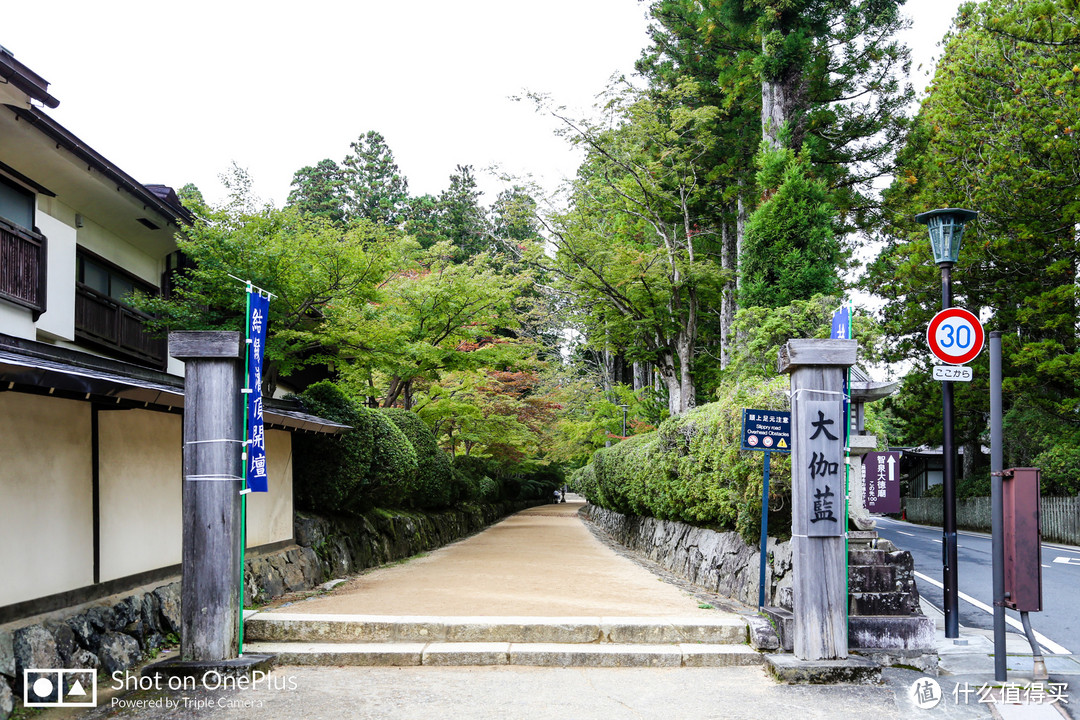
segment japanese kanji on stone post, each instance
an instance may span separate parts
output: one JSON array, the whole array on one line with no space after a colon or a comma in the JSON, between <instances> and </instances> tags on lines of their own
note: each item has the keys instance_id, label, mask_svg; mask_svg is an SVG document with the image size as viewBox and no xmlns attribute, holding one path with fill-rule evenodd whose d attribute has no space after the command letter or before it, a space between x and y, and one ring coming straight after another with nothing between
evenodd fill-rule
<instances>
[{"instance_id":1,"label":"japanese kanji on stone post","mask_svg":"<svg viewBox=\"0 0 1080 720\"><path fill-rule=\"evenodd\" d=\"M791 340L780 350L779 371L791 374L792 508L794 655L801 660L843 659L848 655L847 585L844 541L847 521L845 508L846 478L844 451L846 417L844 413L844 371L856 361L857 342L852 340Z\"/></svg>"}]
</instances>

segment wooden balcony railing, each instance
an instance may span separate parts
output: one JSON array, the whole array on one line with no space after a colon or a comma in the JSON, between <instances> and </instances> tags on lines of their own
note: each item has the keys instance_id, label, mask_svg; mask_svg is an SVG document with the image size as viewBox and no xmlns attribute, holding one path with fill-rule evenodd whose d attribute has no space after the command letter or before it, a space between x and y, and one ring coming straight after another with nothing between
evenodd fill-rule
<instances>
[{"instance_id":1,"label":"wooden balcony railing","mask_svg":"<svg viewBox=\"0 0 1080 720\"><path fill-rule=\"evenodd\" d=\"M35 321L46 309L47 240L44 236L23 229L0 218L0 298L32 310Z\"/></svg>"},{"instance_id":2,"label":"wooden balcony railing","mask_svg":"<svg viewBox=\"0 0 1080 720\"><path fill-rule=\"evenodd\" d=\"M163 368L166 362L167 344L165 338L155 338L144 330L144 324L150 317L80 283L76 283L75 320L76 337L95 344L141 363Z\"/></svg>"}]
</instances>

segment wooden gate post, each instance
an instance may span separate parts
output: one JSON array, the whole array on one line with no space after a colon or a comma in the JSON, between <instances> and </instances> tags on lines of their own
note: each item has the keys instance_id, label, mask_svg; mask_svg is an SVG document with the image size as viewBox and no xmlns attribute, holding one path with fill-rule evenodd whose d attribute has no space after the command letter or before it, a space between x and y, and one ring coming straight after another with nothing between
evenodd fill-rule
<instances>
[{"instance_id":1,"label":"wooden gate post","mask_svg":"<svg viewBox=\"0 0 1080 720\"><path fill-rule=\"evenodd\" d=\"M853 340L791 340L780 350L779 371L791 375L792 498L793 592L794 630L793 653L800 660L844 659L848 657L847 592L845 536L846 532L845 495L843 385L845 369L856 361L857 342Z\"/></svg>"},{"instance_id":2,"label":"wooden gate post","mask_svg":"<svg viewBox=\"0 0 1080 720\"><path fill-rule=\"evenodd\" d=\"M169 333L169 354L185 362L185 399L183 429L183 520L181 618L181 661L218 661L238 658L239 646L241 567L241 495L243 468L241 449L244 421L241 394L243 367L241 334L237 332L195 331Z\"/></svg>"}]
</instances>

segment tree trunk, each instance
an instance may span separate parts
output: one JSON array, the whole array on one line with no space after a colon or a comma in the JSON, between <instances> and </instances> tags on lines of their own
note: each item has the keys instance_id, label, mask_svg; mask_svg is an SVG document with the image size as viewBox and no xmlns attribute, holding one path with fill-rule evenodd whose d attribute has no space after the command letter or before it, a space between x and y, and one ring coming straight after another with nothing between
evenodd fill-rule
<instances>
[{"instance_id":1,"label":"tree trunk","mask_svg":"<svg viewBox=\"0 0 1080 720\"><path fill-rule=\"evenodd\" d=\"M394 406L404 387L404 382L400 376L394 375L391 380L391 383L383 402L382 406L386 408Z\"/></svg>"},{"instance_id":2,"label":"tree trunk","mask_svg":"<svg viewBox=\"0 0 1080 720\"><path fill-rule=\"evenodd\" d=\"M693 348L693 343L684 344L680 343L679 347L680 365L680 415L696 406L696 389L691 371Z\"/></svg>"},{"instance_id":3,"label":"tree trunk","mask_svg":"<svg viewBox=\"0 0 1080 720\"><path fill-rule=\"evenodd\" d=\"M367 398L367 406L371 408L375 408L379 407L377 392L374 385L373 376L369 370L367 377L369 389L369 394Z\"/></svg>"},{"instance_id":4,"label":"tree trunk","mask_svg":"<svg viewBox=\"0 0 1080 720\"><path fill-rule=\"evenodd\" d=\"M636 394L650 386L650 364L636 361L633 365L633 389Z\"/></svg>"},{"instance_id":5,"label":"tree trunk","mask_svg":"<svg viewBox=\"0 0 1080 720\"><path fill-rule=\"evenodd\" d=\"M721 237L721 265L723 269L733 273L725 282L722 292L720 315L720 360L722 369L727 367L730 362L731 330L737 308L738 237L736 227L729 222L725 221L722 226Z\"/></svg>"},{"instance_id":6,"label":"tree trunk","mask_svg":"<svg viewBox=\"0 0 1080 720\"><path fill-rule=\"evenodd\" d=\"M786 109L788 101L783 83L769 80L762 78L762 140L769 145L770 149L780 149L781 145L779 137L780 132L788 118Z\"/></svg>"},{"instance_id":7,"label":"tree trunk","mask_svg":"<svg viewBox=\"0 0 1080 720\"><path fill-rule=\"evenodd\" d=\"M966 481L974 476L976 469L976 463L981 450L980 444L977 441L964 444L963 448L962 469L962 478Z\"/></svg>"},{"instance_id":8,"label":"tree trunk","mask_svg":"<svg viewBox=\"0 0 1080 720\"><path fill-rule=\"evenodd\" d=\"M602 376L603 387L605 394L610 397L613 388L615 369L615 355L606 347L602 354L603 363Z\"/></svg>"}]
</instances>

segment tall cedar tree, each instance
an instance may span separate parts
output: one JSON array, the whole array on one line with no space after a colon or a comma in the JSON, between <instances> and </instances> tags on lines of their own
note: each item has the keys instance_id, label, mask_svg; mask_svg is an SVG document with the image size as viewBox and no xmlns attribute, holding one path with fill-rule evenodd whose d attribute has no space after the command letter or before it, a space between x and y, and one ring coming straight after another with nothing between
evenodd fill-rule
<instances>
[{"instance_id":1,"label":"tall cedar tree","mask_svg":"<svg viewBox=\"0 0 1080 720\"><path fill-rule=\"evenodd\" d=\"M968 229L954 274L954 304L990 316L987 329L1003 331L1006 420L1006 464L1044 467L1044 492L1080 491L1080 348L1077 338L1078 225L1080 218L1080 37L1074 3L1064 1L992 0L982 5L963 5L914 128L902 153L900 172L886 196L890 219L884 238L886 246L869 271L865 284L888 301L882 313L895 344L891 359L914 362L901 396L893 402L908 442L936 442L940 437L939 406L940 388L928 378L930 362L922 335L930 318L940 306L938 271L932 262L925 230L912 221L913 214L938 207L969 207L981 215ZM975 361L975 380L956 389L958 439L968 448L965 471L986 434L987 352Z\"/></svg>"}]
</instances>

